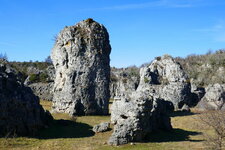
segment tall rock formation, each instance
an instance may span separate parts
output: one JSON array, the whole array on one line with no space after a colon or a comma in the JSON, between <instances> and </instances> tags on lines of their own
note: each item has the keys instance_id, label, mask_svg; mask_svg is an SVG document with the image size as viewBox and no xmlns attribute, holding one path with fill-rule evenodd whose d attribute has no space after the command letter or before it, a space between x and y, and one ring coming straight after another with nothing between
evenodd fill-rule
<instances>
[{"instance_id":1,"label":"tall rock formation","mask_svg":"<svg viewBox=\"0 0 225 150\"><path fill-rule=\"evenodd\" d=\"M35 96L30 88L24 86L15 74L14 70L6 65L0 63L0 136L13 135L32 135L36 133L39 129L44 127L53 119L49 112L45 112L41 105L39 103L39 99Z\"/></svg>"},{"instance_id":2,"label":"tall rock formation","mask_svg":"<svg viewBox=\"0 0 225 150\"><path fill-rule=\"evenodd\" d=\"M53 101L53 111L60 112L68 113L71 115L104 115L108 113L108 101L110 97L109 87L110 75L110 68L109 64L110 60L109 56L111 51L111 47L109 41L109 36L107 31L105 27L91 19L87 19L78 23L74 26L66 27L60 32L57 38L53 49L51 55L52 60L56 71L56 75L54 87L53 92L54 92Z\"/></svg>"},{"instance_id":3,"label":"tall rock formation","mask_svg":"<svg viewBox=\"0 0 225 150\"><path fill-rule=\"evenodd\" d=\"M191 87L188 79L186 75L180 65L177 63L175 61L171 56L165 55L161 57L157 57L149 66L141 68L140 71L140 82L137 91L149 90L149 94L155 97L161 98L167 101L171 101L174 105L175 109L181 109L184 104L189 105L193 104L192 103L190 98L191 92Z\"/></svg>"}]
</instances>

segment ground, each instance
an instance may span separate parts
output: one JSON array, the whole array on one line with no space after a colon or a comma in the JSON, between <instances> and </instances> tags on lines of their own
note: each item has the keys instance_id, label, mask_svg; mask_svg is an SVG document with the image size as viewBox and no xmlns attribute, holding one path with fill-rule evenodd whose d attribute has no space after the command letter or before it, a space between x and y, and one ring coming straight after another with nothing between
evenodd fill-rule
<instances>
[{"instance_id":1,"label":"ground","mask_svg":"<svg viewBox=\"0 0 225 150\"><path fill-rule=\"evenodd\" d=\"M112 130L104 133L100 133L96 134L91 130L93 126L102 122L110 121L110 116L91 116L75 117L71 118L66 114L53 114L55 121L48 128L41 130L39 134L34 137L28 137L0 138L0 149L3 150L7 149L20 150L24 149L35 150L63 150L61 149L70 150L118 150L161 150L199 150L204 149L205 142L204 137L202 133L206 132L210 132L210 129L201 127L197 118L201 114L196 110L192 110L193 113L187 113L177 112L172 115L171 119L174 130L170 132L164 132L156 133L152 134L146 142L129 144L115 147L107 145L107 141L111 134ZM47 101L41 101L41 104L45 109L50 110L51 106L51 102Z\"/></svg>"}]
</instances>

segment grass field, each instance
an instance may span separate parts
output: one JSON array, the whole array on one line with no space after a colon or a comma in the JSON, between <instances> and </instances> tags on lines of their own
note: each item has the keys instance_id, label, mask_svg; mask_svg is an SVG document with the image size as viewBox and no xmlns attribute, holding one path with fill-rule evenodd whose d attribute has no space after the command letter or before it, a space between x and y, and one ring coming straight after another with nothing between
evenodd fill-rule
<instances>
[{"instance_id":1,"label":"grass field","mask_svg":"<svg viewBox=\"0 0 225 150\"><path fill-rule=\"evenodd\" d=\"M116 149L121 150L121 149L128 150L199 150L204 149L204 136L201 134L204 132L210 132L209 128L204 128L201 126L196 118L200 114L195 110L193 110L193 113L186 114L179 112L174 113L171 118L174 130L170 132L164 132L156 133L152 134L147 142L130 144L115 147L107 145L107 141L113 130L103 133L96 134L91 130L93 126L102 122L110 121L110 116L86 116L74 118L69 117L67 114L52 114L55 120L49 128L44 129L40 131L38 135L34 137L26 137L4 138L0 138L0 149L3 150L8 149L19 150L23 149L36 150L51 150L49 149L58 150L112 150ZM48 110L51 108L51 102L45 101L40 101L43 107Z\"/></svg>"}]
</instances>

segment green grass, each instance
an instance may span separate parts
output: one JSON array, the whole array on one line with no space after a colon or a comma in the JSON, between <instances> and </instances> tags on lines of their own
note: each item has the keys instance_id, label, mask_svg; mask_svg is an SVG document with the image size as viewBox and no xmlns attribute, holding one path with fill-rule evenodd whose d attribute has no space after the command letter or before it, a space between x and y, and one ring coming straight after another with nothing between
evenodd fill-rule
<instances>
[{"instance_id":1,"label":"green grass","mask_svg":"<svg viewBox=\"0 0 225 150\"><path fill-rule=\"evenodd\" d=\"M33 137L27 137L5 138L0 138L0 150L10 149L19 150L25 149L44 150L59 150L63 149L68 150L114 150L114 149L119 150L123 149L124 150L199 150L204 149L204 145L203 136L200 132L208 132L209 129L200 127L197 120L195 119L199 114L194 113L192 114L184 114L178 113L172 115L172 123L174 130L170 132L160 132L151 134L145 142L141 143L128 144L121 146L114 147L112 146L108 146L106 143L112 132L112 130L108 131L109 132L94 134L91 129L95 125L110 120L110 116L87 116L77 117L76 119L72 118L66 114L61 114L57 113L53 115L55 121L47 128L41 130L37 136ZM51 102L47 101L41 101L41 103L44 108L49 110L51 107Z\"/></svg>"}]
</instances>

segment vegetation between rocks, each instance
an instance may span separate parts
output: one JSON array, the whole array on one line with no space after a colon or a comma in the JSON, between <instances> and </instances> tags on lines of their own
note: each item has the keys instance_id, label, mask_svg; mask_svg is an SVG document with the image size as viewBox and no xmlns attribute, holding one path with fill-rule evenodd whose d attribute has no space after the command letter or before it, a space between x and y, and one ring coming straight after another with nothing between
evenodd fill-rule
<instances>
[{"instance_id":1,"label":"vegetation between rocks","mask_svg":"<svg viewBox=\"0 0 225 150\"><path fill-rule=\"evenodd\" d=\"M14 149L18 150L27 149L44 149L42 150L51 149L57 150L61 149L92 150L109 150L113 149L136 150L187 150L202 150L206 148L205 141L205 137L202 133L212 133L213 131L211 128L206 126L199 121L198 118L200 116L204 117L205 116L196 109L192 109L193 113L174 112L171 119L174 130L170 132L163 132L152 134L145 142L128 144L121 146L114 147L112 146L108 146L106 143L112 132L112 130L107 132L95 134L91 130L93 126L102 122L109 121L109 116L88 116L76 117L76 119L70 117L66 114L57 113L52 115L55 120L49 128L44 129L35 137L26 137L4 138L0 138L0 149L4 150L9 149ZM41 101L41 104L45 109L50 110L51 106L51 102L47 101Z\"/></svg>"}]
</instances>

